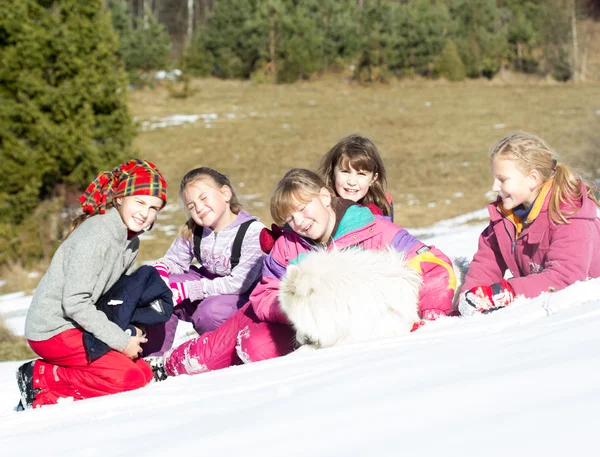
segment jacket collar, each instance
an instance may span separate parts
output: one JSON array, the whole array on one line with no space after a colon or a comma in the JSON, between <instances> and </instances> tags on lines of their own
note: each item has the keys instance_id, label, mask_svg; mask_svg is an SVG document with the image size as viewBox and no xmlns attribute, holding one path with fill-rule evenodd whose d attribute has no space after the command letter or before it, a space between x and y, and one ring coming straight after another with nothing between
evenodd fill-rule
<instances>
[{"instance_id":1,"label":"jacket collar","mask_svg":"<svg viewBox=\"0 0 600 457\"><path fill-rule=\"evenodd\" d=\"M118 208L113 207L106 211L105 216L108 222L108 226L111 233L116 240L123 243L127 241L128 237L128 231L127 227L123 221L120 214L117 209Z\"/></svg>"},{"instance_id":2,"label":"jacket collar","mask_svg":"<svg viewBox=\"0 0 600 457\"><path fill-rule=\"evenodd\" d=\"M546 212L548 205L548 197L552 187L553 179L551 178L544 183L529 212L525 221L512 210L508 210L504 208L500 197L497 202L497 209L516 227L516 236L518 237L524 228L529 225L538 217L541 212Z\"/></svg>"}]
</instances>

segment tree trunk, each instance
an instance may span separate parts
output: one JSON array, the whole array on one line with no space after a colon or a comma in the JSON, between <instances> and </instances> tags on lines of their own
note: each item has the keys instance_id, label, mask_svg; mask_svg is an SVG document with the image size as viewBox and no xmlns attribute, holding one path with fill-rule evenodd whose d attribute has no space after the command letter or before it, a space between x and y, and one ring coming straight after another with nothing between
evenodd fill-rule
<instances>
[{"instance_id":1,"label":"tree trunk","mask_svg":"<svg viewBox=\"0 0 600 457\"><path fill-rule=\"evenodd\" d=\"M572 76L574 81L577 82L579 81L579 62L578 55L579 53L577 37L576 7L576 0L572 0L571 7L571 16L572 38L573 43Z\"/></svg>"},{"instance_id":2,"label":"tree trunk","mask_svg":"<svg viewBox=\"0 0 600 457\"><path fill-rule=\"evenodd\" d=\"M195 0L187 0L187 30L185 42L187 48L190 45L194 28L194 12Z\"/></svg>"}]
</instances>

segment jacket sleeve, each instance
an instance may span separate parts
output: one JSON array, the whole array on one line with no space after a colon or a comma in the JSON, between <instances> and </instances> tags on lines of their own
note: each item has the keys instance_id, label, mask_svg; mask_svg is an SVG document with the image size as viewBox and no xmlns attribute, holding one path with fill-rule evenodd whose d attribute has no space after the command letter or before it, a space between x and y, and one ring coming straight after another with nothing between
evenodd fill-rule
<instances>
[{"instance_id":1,"label":"jacket sleeve","mask_svg":"<svg viewBox=\"0 0 600 457\"><path fill-rule=\"evenodd\" d=\"M419 312L422 318L429 319L434 319L441 316L449 314L452 310L454 294L457 286L456 277L451 261L443 252L433 246L428 246L421 244L408 254L407 261L408 266L421 273L423 283L419 292Z\"/></svg>"},{"instance_id":2,"label":"jacket sleeve","mask_svg":"<svg viewBox=\"0 0 600 457\"><path fill-rule=\"evenodd\" d=\"M260 282L253 291L250 297L250 301L257 317L261 321L291 325L291 323L281 309L278 298L281 279L285 274L287 266L287 262L282 259L286 258L281 254L285 248L286 241L285 236L280 236L277 240L270 254L265 258L263 266L262 278Z\"/></svg>"},{"instance_id":3,"label":"jacket sleeve","mask_svg":"<svg viewBox=\"0 0 600 457\"><path fill-rule=\"evenodd\" d=\"M159 259L154 263L164 265L167 269L169 274L182 274L187 272L194 259L193 242L185 239L183 236L179 235L173 242L167 251L164 257Z\"/></svg>"},{"instance_id":4,"label":"jacket sleeve","mask_svg":"<svg viewBox=\"0 0 600 457\"><path fill-rule=\"evenodd\" d=\"M546 291L560 290L578 281L582 281L587 279L590 266L593 260L593 256L597 254L591 246L589 241L597 237L596 229L592 221L580 219L572 219L570 224L563 224L556 226L551 236L549 248L544 263L544 268L541 272L507 280L513 288L516 295L523 295L529 298L535 297Z\"/></svg>"},{"instance_id":5,"label":"jacket sleeve","mask_svg":"<svg viewBox=\"0 0 600 457\"><path fill-rule=\"evenodd\" d=\"M264 224L254 222L248 229L242 243L240 260L237 266L231 270L231 274L221 277L217 277L213 279L203 278L198 281L190 281L200 285L200 291L195 290L195 284L190 287L190 299L194 301L205 297L228 294L235 294L240 295L247 291L260 278L262 271L264 254L261 249L259 239L260 231L264 228Z\"/></svg>"},{"instance_id":6,"label":"jacket sleeve","mask_svg":"<svg viewBox=\"0 0 600 457\"><path fill-rule=\"evenodd\" d=\"M130 337L119 326L108 319L105 313L97 309L92 299L94 289L103 285L97 283L97 279L100 275L100 270L106 267L103 261L104 257L105 244L97 242L93 237L88 239L73 246L67 254L63 263L64 277L70 279L64 282L62 301L64 313L82 328L93 335L113 349L122 352L129 343Z\"/></svg>"},{"instance_id":7,"label":"jacket sleeve","mask_svg":"<svg viewBox=\"0 0 600 457\"><path fill-rule=\"evenodd\" d=\"M489 285L501 282L507 269L506 263L502 257L495 234L490 224L480 235L478 244L478 248L469 266L461 291L462 292L466 291L474 287Z\"/></svg>"}]
</instances>

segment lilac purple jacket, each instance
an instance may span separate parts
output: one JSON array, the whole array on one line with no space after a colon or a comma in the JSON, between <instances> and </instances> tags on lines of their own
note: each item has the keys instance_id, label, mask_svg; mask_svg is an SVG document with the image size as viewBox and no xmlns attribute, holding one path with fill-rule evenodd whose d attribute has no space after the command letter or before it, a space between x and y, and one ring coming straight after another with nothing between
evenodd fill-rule
<instances>
[{"instance_id":1,"label":"lilac purple jacket","mask_svg":"<svg viewBox=\"0 0 600 457\"><path fill-rule=\"evenodd\" d=\"M514 277L507 280L517 294L532 298L545 291L561 290L577 281L600 277L600 223L595 202L586 197L580 204L580 210L569 218L570 224L554 224L547 213L551 192L551 186L545 194L540 194L541 200L537 215L530 215L521 232L517 237L517 225L511 212L502 209L500 200L489 205L490 223L480 236L478 249L471 263L462 288L465 291L474 287L496 283L503 279L507 269Z\"/></svg>"},{"instance_id":2,"label":"lilac purple jacket","mask_svg":"<svg viewBox=\"0 0 600 457\"><path fill-rule=\"evenodd\" d=\"M200 248L201 257L200 270L202 278L195 281L188 281L189 297L193 302L212 296L232 294L241 295L250 289L256 281L260 278L264 254L260 248L259 235L264 226L256 217L251 216L244 211L240 211L234 222L217 233L208 227L204 227ZM180 235L175 240L163 258L157 260L156 264L164 264L170 276L186 273L195 259L193 241ZM231 269L231 259L232 245L240 225L251 218L257 221L250 225L242 243L241 256L239 263L235 269Z\"/></svg>"}]
</instances>

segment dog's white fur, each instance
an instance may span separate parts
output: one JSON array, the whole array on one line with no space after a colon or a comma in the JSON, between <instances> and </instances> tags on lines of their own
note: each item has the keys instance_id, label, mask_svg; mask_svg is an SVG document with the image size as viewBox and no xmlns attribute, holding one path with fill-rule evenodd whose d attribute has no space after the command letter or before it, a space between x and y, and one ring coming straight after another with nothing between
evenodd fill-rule
<instances>
[{"instance_id":1,"label":"dog's white fur","mask_svg":"<svg viewBox=\"0 0 600 457\"><path fill-rule=\"evenodd\" d=\"M321 348L405 334L409 333L414 323L420 320L418 309L419 289L422 282L420 274L407 266L403 256L391 248L382 251L351 249L344 250L318 251L310 253L296 265L288 266L286 274L282 281L278 297L282 308L296 329L296 338L300 344Z\"/></svg>"}]
</instances>

